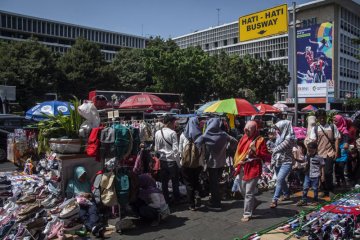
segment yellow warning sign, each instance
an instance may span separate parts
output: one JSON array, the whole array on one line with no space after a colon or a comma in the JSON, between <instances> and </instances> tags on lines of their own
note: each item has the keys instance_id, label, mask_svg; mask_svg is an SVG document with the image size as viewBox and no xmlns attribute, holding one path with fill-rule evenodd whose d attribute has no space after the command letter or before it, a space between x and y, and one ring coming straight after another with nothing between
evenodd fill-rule
<instances>
[{"instance_id":1,"label":"yellow warning sign","mask_svg":"<svg viewBox=\"0 0 360 240\"><path fill-rule=\"evenodd\" d=\"M285 4L273 8L267 9L263 11L247 15L239 18L239 37L240 41L247 41L260 38L287 32L288 30L288 14L287 5Z\"/></svg>"}]
</instances>

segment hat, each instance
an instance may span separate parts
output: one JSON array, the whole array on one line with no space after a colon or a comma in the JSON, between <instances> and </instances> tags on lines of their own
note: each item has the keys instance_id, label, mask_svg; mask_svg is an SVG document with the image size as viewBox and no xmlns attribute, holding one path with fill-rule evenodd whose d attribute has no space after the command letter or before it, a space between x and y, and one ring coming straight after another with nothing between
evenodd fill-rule
<instances>
[{"instance_id":1,"label":"hat","mask_svg":"<svg viewBox=\"0 0 360 240\"><path fill-rule=\"evenodd\" d=\"M164 116L164 124L167 124L176 120L176 117L172 115L168 115L170 114Z\"/></svg>"}]
</instances>

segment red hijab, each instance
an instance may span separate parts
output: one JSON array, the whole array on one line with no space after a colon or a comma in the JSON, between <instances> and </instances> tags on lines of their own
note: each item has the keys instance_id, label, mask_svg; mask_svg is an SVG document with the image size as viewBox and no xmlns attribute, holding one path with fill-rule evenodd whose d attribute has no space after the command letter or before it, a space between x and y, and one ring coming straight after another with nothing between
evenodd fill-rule
<instances>
[{"instance_id":1,"label":"red hijab","mask_svg":"<svg viewBox=\"0 0 360 240\"><path fill-rule=\"evenodd\" d=\"M336 120L336 124L335 124L339 131L340 132L345 135L349 135L347 123L344 117L340 115L335 115L334 118Z\"/></svg>"}]
</instances>

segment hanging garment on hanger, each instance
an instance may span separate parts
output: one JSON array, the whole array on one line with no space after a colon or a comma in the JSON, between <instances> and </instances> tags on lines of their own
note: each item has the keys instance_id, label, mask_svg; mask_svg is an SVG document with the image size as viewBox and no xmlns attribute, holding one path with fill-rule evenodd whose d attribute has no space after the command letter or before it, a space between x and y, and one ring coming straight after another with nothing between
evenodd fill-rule
<instances>
[{"instance_id":1,"label":"hanging garment on hanger","mask_svg":"<svg viewBox=\"0 0 360 240\"><path fill-rule=\"evenodd\" d=\"M100 140L101 144L100 151L101 159L103 159L105 163L106 162L112 158L113 158L116 156L115 145L114 146L115 140L115 131L113 127L106 127L101 131Z\"/></svg>"},{"instance_id":2,"label":"hanging garment on hanger","mask_svg":"<svg viewBox=\"0 0 360 240\"><path fill-rule=\"evenodd\" d=\"M116 154L117 159L122 160L125 156L129 154L129 149L131 146L132 145L130 133L129 129L123 125L119 124L117 124L114 126L115 134L115 143L114 141Z\"/></svg>"}]
</instances>

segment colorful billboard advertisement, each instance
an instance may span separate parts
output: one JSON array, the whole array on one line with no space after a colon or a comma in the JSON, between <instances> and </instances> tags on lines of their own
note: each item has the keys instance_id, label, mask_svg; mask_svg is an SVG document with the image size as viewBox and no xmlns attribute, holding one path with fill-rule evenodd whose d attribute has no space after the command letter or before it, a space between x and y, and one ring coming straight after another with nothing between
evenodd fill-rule
<instances>
[{"instance_id":1,"label":"colorful billboard advertisement","mask_svg":"<svg viewBox=\"0 0 360 240\"><path fill-rule=\"evenodd\" d=\"M333 55L333 24L329 21L324 23L297 30L296 48L297 50L297 73L298 95L300 97L326 97L327 91L327 82L332 81Z\"/></svg>"},{"instance_id":2,"label":"colorful billboard advertisement","mask_svg":"<svg viewBox=\"0 0 360 240\"><path fill-rule=\"evenodd\" d=\"M240 17L238 22L239 28L239 36L240 42L252 40L269 36L287 32L288 30L288 9L286 4L281 5L255 13Z\"/></svg>"}]
</instances>

